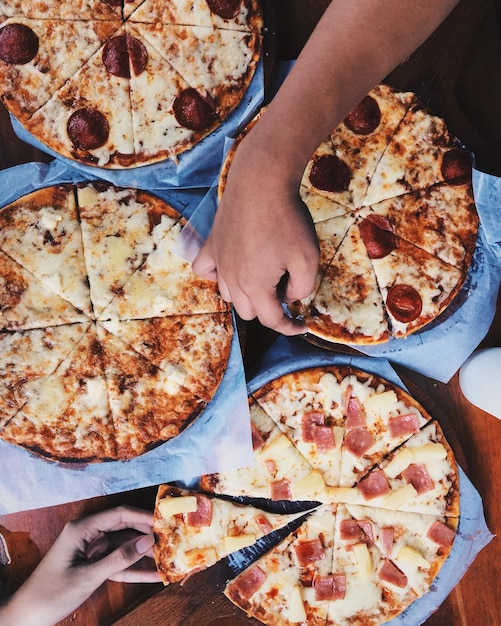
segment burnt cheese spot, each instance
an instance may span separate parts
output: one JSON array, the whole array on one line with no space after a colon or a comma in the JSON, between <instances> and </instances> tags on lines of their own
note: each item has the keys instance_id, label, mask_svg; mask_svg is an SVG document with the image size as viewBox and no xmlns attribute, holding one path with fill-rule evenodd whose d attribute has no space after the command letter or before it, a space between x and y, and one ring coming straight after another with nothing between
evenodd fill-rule
<instances>
[{"instance_id":1,"label":"burnt cheese spot","mask_svg":"<svg viewBox=\"0 0 501 626\"><path fill-rule=\"evenodd\" d=\"M211 11L215 14L224 19L232 19L236 17L240 11L242 0L207 0L207 3Z\"/></svg>"},{"instance_id":2,"label":"burnt cheese spot","mask_svg":"<svg viewBox=\"0 0 501 626\"><path fill-rule=\"evenodd\" d=\"M381 119L381 115L378 103L372 96L365 96L358 105L356 105L344 120L344 124L355 134L367 135L374 131L378 126Z\"/></svg>"},{"instance_id":3,"label":"burnt cheese spot","mask_svg":"<svg viewBox=\"0 0 501 626\"><path fill-rule=\"evenodd\" d=\"M342 192L348 189L351 178L351 172L347 164L335 155L322 155L314 160L309 174L310 182L319 189L331 192Z\"/></svg>"},{"instance_id":4,"label":"burnt cheese spot","mask_svg":"<svg viewBox=\"0 0 501 626\"><path fill-rule=\"evenodd\" d=\"M39 43L38 37L33 30L24 24L18 23L10 23L0 29L0 59L9 64L25 64L32 60L36 55L38 51Z\"/></svg>"},{"instance_id":5,"label":"burnt cheese spot","mask_svg":"<svg viewBox=\"0 0 501 626\"><path fill-rule=\"evenodd\" d=\"M394 286L388 291L386 305L388 310L398 322L408 323L416 319L421 314L422 308L422 302L421 297L415 288L409 285L399 284Z\"/></svg>"},{"instance_id":6,"label":"burnt cheese spot","mask_svg":"<svg viewBox=\"0 0 501 626\"><path fill-rule=\"evenodd\" d=\"M188 88L180 92L173 103L173 108L175 116L180 125L191 130L200 131L208 129L213 125L216 120L216 116L213 104L207 99L203 97L193 88Z\"/></svg>"},{"instance_id":7,"label":"burnt cheese spot","mask_svg":"<svg viewBox=\"0 0 501 626\"><path fill-rule=\"evenodd\" d=\"M69 137L73 144L77 149L90 150L98 148L104 145L108 139L109 133L109 125L107 119L101 112L96 109L86 108L81 108L72 113L67 123L67 132Z\"/></svg>"},{"instance_id":8,"label":"burnt cheese spot","mask_svg":"<svg viewBox=\"0 0 501 626\"><path fill-rule=\"evenodd\" d=\"M359 225L359 229L365 246L370 258L376 259L385 257L393 250L397 247L397 241L392 229L390 222L383 216L379 215L370 215L369 217L361 221Z\"/></svg>"}]
</instances>

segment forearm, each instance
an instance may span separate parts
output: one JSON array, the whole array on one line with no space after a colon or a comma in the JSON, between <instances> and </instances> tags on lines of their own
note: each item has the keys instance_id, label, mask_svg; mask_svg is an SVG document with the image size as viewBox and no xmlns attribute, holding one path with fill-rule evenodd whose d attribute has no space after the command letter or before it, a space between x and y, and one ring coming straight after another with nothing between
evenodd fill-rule
<instances>
[{"instance_id":1,"label":"forearm","mask_svg":"<svg viewBox=\"0 0 501 626\"><path fill-rule=\"evenodd\" d=\"M459 0L332 0L287 78L251 135L256 150L262 149L269 163L274 161L282 164L281 170L293 185L297 183L311 154L329 133L375 84L379 82L404 60L434 31Z\"/></svg>"}]
</instances>

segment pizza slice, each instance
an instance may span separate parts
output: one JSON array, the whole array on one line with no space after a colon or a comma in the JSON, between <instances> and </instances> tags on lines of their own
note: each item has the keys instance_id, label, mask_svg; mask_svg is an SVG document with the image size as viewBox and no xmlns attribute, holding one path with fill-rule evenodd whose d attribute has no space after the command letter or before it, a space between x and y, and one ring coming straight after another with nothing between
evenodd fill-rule
<instances>
[{"instance_id":1,"label":"pizza slice","mask_svg":"<svg viewBox=\"0 0 501 626\"><path fill-rule=\"evenodd\" d=\"M332 342L355 344L360 343L378 343L387 341L389 332L383 309L382 300L373 267L356 225L352 225L348 231L327 269L313 298L303 315L309 333Z\"/></svg>"},{"instance_id":2,"label":"pizza slice","mask_svg":"<svg viewBox=\"0 0 501 626\"><path fill-rule=\"evenodd\" d=\"M90 57L84 65L66 81L64 85L26 122L25 128L37 138L65 157L77 159L82 163L102 167L114 168L130 165L134 157L128 57L124 57L125 31L120 30Z\"/></svg>"},{"instance_id":3,"label":"pizza slice","mask_svg":"<svg viewBox=\"0 0 501 626\"><path fill-rule=\"evenodd\" d=\"M194 145L220 125L215 104L209 96L198 91L186 82L138 30L134 25L127 23L127 45L131 62L130 79L130 93L134 134L134 157L136 165L145 164L168 158L173 158Z\"/></svg>"},{"instance_id":4,"label":"pizza slice","mask_svg":"<svg viewBox=\"0 0 501 626\"><path fill-rule=\"evenodd\" d=\"M179 75L195 90L213 103L218 118L223 121L241 101L254 75L261 49L261 34L200 26L189 26L174 24L152 23L154 24L136 24L135 28L172 66Z\"/></svg>"},{"instance_id":5,"label":"pizza slice","mask_svg":"<svg viewBox=\"0 0 501 626\"><path fill-rule=\"evenodd\" d=\"M56 294L4 253L0 251L0 330L24 330L49 327L88 321L88 317L65 300Z\"/></svg>"},{"instance_id":6,"label":"pizza slice","mask_svg":"<svg viewBox=\"0 0 501 626\"><path fill-rule=\"evenodd\" d=\"M438 184L431 187L395 197L361 209L358 213L359 220L369 220L373 224L364 224L365 229L377 228L389 231L446 262L462 270L466 271L470 265L475 247L478 224L478 215L476 211L471 184L467 183L458 185Z\"/></svg>"},{"instance_id":7,"label":"pizza slice","mask_svg":"<svg viewBox=\"0 0 501 626\"><path fill-rule=\"evenodd\" d=\"M101 323L106 329L167 374L174 380L192 390L195 395L207 402L212 399L224 375L230 352L233 332L232 317L231 312L210 314L161 318L151 318L146 320L106 321Z\"/></svg>"},{"instance_id":8,"label":"pizza slice","mask_svg":"<svg viewBox=\"0 0 501 626\"><path fill-rule=\"evenodd\" d=\"M67 20L76 21L76 19L83 21L96 20L110 20L121 21L121 12L119 6L114 0L109 1L97 0L0 0L0 16L18 17L23 16L30 18L44 20Z\"/></svg>"},{"instance_id":9,"label":"pizza slice","mask_svg":"<svg viewBox=\"0 0 501 626\"><path fill-rule=\"evenodd\" d=\"M118 21L98 21L94 19L86 21L43 19L29 19L18 15L1 22L0 35L0 79L4 96L4 101L9 110L23 124L87 61L120 26ZM72 3L72 12L77 11L76 7Z\"/></svg>"},{"instance_id":10,"label":"pizza slice","mask_svg":"<svg viewBox=\"0 0 501 626\"><path fill-rule=\"evenodd\" d=\"M250 617L254 617L265 623L279 626L300 623L322 626L327 624L329 606L345 595L345 573L334 570L332 561L336 512L334 507L326 505L314 511L301 526L277 546L227 584L224 593L234 604L238 606Z\"/></svg>"},{"instance_id":11,"label":"pizza slice","mask_svg":"<svg viewBox=\"0 0 501 626\"><path fill-rule=\"evenodd\" d=\"M472 162L470 153L460 147L456 139L450 132L442 119L434 115L421 103L416 101L409 109L383 154L372 176L363 204L367 206L398 195L419 189L423 189L444 181L462 182L471 178Z\"/></svg>"},{"instance_id":12,"label":"pizza slice","mask_svg":"<svg viewBox=\"0 0 501 626\"><path fill-rule=\"evenodd\" d=\"M344 431L343 395L349 382L349 369L332 366L294 372L270 381L253 394L254 398L308 461L312 467L320 473L327 485L338 485L341 465L341 454Z\"/></svg>"},{"instance_id":13,"label":"pizza slice","mask_svg":"<svg viewBox=\"0 0 501 626\"><path fill-rule=\"evenodd\" d=\"M0 429L27 401L31 395L47 376L51 375L59 365L70 353L78 342L82 339L90 324L84 323L70 324L51 328L17 332L4 332L0 334Z\"/></svg>"},{"instance_id":14,"label":"pizza slice","mask_svg":"<svg viewBox=\"0 0 501 626\"><path fill-rule=\"evenodd\" d=\"M111 420L106 390L106 384L100 356L101 351L94 327L92 324L83 338L55 371L33 390L28 401L4 427L2 431L2 439L54 460L65 462L89 462L97 460L110 460L116 457L114 428Z\"/></svg>"},{"instance_id":15,"label":"pizza slice","mask_svg":"<svg viewBox=\"0 0 501 626\"><path fill-rule=\"evenodd\" d=\"M118 188L111 185L91 183L77 186L78 206L90 292L94 314L98 317L115 296L122 289L128 278L140 266L159 240L179 219L180 215L164 202L157 198L139 190Z\"/></svg>"},{"instance_id":16,"label":"pizza slice","mask_svg":"<svg viewBox=\"0 0 501 626\"><path fill-rule=\"evenodd\" d=\"M398 237L391 231L380 228L372 220L363 220L359 225L361 236L365 245L382 294L392 333L396 337L405 336L419 329L437 317L450 303L459 291L466 277L465 272L443 261L438 257Z\"/></svg>"},{"instance_id":17,"label":"pizza slice","mask_svg":"<svg viewBox=\"0 0 501 626\"><path fill-rule=\"evenodd\" d=\"M299 192L301 199L309 210L312 219L315 224L323 222L334 218L343 217L347 215L352 215L350 209L344 205L337 202L321 193L317 193L312 187L307 187L301 183Z\"/></svg>"},{"instance_id":18,"label":"pizza slice","mask_svg":"<svg viewBox=\"0 0 501 626\"><path fill-rule=\"evenodd\" d=\"M369 468L380 462L382 458L420 430L432 418L411 396L398 387L375 375L352 369L349 381L343 400L343 410L345 417L345 429L342 446L339 486L349 487L358 482L359 478L366 473Z\"/></svg>"},{"instance_id":19,"label":"pizza slice","mask_svg":"<svg viewBox=\"0 0 501 626\"><path fill-rule=\"evenodd\" d=\"M402 511L449 517L459 517L459 475L454 455L437 422L433 421L427 424L420 432L415 434L364 475L354 487L333 487L328 490L328 498L335 502L339 502L372 506L392 511Z\"/></svg>"},{"instance_id":20,"label":"pizza slice","mask_svg":"<svg viewBox=\"0 0 501 626\"><path fill-rule=\"evenodd\" d=\"M177 315L194 315L200 313L211 313L229 310L229 305L222 300L214 282L200 278L192 272L191 265L175 254L173 248L180 234L184 221L179 221L170 229L148 256L142 266L132 274L127 282L101 314L100 320L114 320L144 319Z\"/></svg>"},{"instance_id":21,"label":"pizza slice","mask_svg":"<svg viewBox=\"0 0 501 626\"><path fill-rule=\"evenodd\" d=\"M349 183L349 188L354 206L360 206L365 196L371 179L378 163L393 135L411 105L416 102L415 94L398 91L391 87L380 83L366 95L350 112L331 134L331 139L334 151L337 157L348 166L353 175Z\"/></svg>"},{"instance_id":22,"label":"pizza slice","mask_svg":"<svg viewBox=\"0 0 501 626\"><path fill-rule=\"evenodd\" d=\"M171 376L128 347L125 343L98 325L97 330L104 367L106 383L106 396L109 400L115 435L117 457L122 460L137 456L177 436L205 407L205 402Z\"/></svg>"},{"instance_id":23,"label":"pizza slice","mask_svg":"<svg viewBox=\"0 0 501 626\"><path fill-rule=\"evenodd\" d=\"M272 532L282 528L305 513L304 512L287 514L266 512L249 505L244 505L168 485L160 485L157 494L155 507L153 532L155 536L154 555L158 570L165 585L183 580L191 574L211 566L223 558L234 552L254 545L258 540Z\"/></svg>"},{"instance_id":24,"label":"pizza slice","mask_svg":"<svg viewBox=\"0 0 501 626\"><path fill-rule=\"evenodd\" d=\"M80 225L76 211L73 185L60 185L45 188L24 196L0 210L0 249L56 294L90 317L92 314Z\"/></svg>"},{"instance_id":25,"label":"pizza slice","mask_svg":"<svg viewBox=\"0 0 501 626\"><path fill-rule=\"evenodd\" d=\"M145 0L132 12L126 6L126 11L130 16L130 20L134 22L174 24L209 27L216 29L253 31L260 32L263 26L263 19L260 4L257 0L196 0L195 2L187 0ZM139 3L135 0L134 7Z\"/></svg>"},{"instance_id":26,"label":"pizza slice","mask_svg":"<svg viewBox=\"0 0 501 626\"><path fill-rule=\"evenodd\" d=\"M322 499L325 483L320 473L315 470L269 416L254 399L250 398L249 404L254 462L252 466L244 468L202 476L200 480L200 490L210 493L240 497L262 498L273 501L290 500L316 501Z\"/></svg>"}]
</instances>

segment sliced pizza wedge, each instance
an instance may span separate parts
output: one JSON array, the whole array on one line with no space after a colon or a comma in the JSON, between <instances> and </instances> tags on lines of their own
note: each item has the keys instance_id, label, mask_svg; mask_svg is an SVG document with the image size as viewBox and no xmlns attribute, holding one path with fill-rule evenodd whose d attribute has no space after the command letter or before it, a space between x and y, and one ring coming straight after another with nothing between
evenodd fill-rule
<instances>
[{"instance_id":1,"label":"sliced pizza wedge","mask_svg":"<svg viewBox=\"0 0 501 626\"><path fill-rule=\"evenodd\" d=\"M187 0L145 0L140 3L135 0L134 5L138 7L132 12L126 7L126 11L130 16L130 20L136 22L175 24L210 27L216 29L254 31L261 31L263 24L262 14L260 4L254 0L247 1L239 0L196 0L195 2Z\"/></svg>"},{"instance_id":2,"label":"sliced pizza wedge","mask_svg":"<svg viewBox=\"0 0 501 626\"><path fill-rule=\"evenodd\" d=\"M116 458L115 441L115 434L107 398L106 384L101 359L101 351L94 327L92 324L83 338L54 372L32 390L29 400L3 428L2 437L5 441L15 444L54 460L65 462L91 462L97 460L110 460Z\"/></svg>"},{"instance_id":3,"label":"sliced pizza wedge","mask_svg":"<svg viewBox=\"0 0 501 626\"><path fill-rule=\"evenodd\" d=\"M363 220L359 225L360 233L367 250L382 296L391 327L392 334L396 337L405 336L417 330L436 318L450 303L457 294L464 282L466 275L464 271L443 261L437 256L398 237L391 231L383 229L370 220Z\"/></svg>"},{"instance_id":4,"label":"sliced pizza wedge","mask_svg":"<svg viewBox=\"0 0 501 626\"><path fill-rule=\"evenodd\" d=\"M23 124L82 66L120 26L120 21L101 21L93 19L85 21L50 19L32 19L18 16L7 19L0 26L0 78L9 109ZM76 6L72 2L72 11L77 12ZM43 3L23 3L29 5L39 5Z\"/></svg>"},{"instance_id":5,"label":"sliced pizza wedge","mask_svg":"<svg viewBox=\"0 0 501 626\"><path fill-rule=\"evenodd\" d=\"M304 512L287 514L266 512L249 505L237 504L231 501L167 485L160 485L157 494L155 507L153 531L155 536L154 554L158 570L165 585L182 580L193 573L209 567L233 552L252 546L261 538L276 530L280 529L304 514Z\"/></svg>"},{"instance_id":6,"label":"sliced pizza wedge","mask_svg":"<svg viewBox=\"0 0 501 626\"><path fill-rule=\"evenodd\" d=\"M313 188L301 184L299 192L301 199L309 210L312 219L315 224L320 223L335 218L340 218L353 213L347 206L341 204L321 193L317 193Z\"/></svg>"},{"instance_id":7,"label":"sliced pizza wedge","mask_svg":"<svg viewBox=\"0 0 501 626\"><path fill-rule=\"evenodd\" d=\"M122 460L136 456L171 439L180 433L205 407L205 402L171 376L128 347L125 343L98 325L97 330L104 367L106 383L106 396L109 400L115 435L117 457Z\"/></svg>"},{"instance_id":8,"label":"sliced pizza wedge","mask_svg":"<svg viewBox=\"0 0 501 626\"><path fill-rule=\"evenodd\" d=\"M251 566L226 585L225 594L232 602L238 606L250 617L255 617L264 623L285 626L289 624L300 623L322 626L327 624L329 605L345 595L345 574L334 570L332 561L336 512L335 507L324 505L312 513L300 527Z\"/></svg>"},{"instance_id":9,"label":"sliced pizza wedge","mask_svg":"<svg viewBox=\"0 0 501 626\"><path fill-rule=\"evenodd\" d=\"M84 313L56 294L42 283L34 276L14 261L6 254L0 251L0 330L24 330L49 327L88 321L88 317Z\"/></svg>"},{"instance_id":10,"label":"sliced pizza wedge","mask_svg":"<svg viewBox=\"0 0 501 626\"><path fill-rule=\"evenodd\" d=\"M21 332L4 332L0 334L0 429L25 403L47 376L51 375L59 365L70 353L83 337L91 322L87 322Z\"/></svg>"},{"instance_id":11,"label":"sliced pizza wedge","mask_svg":"<svg viewBox=\"0 0 501 626\"><path fill-rule=\"evenodd\" d=\"M417 100L409 109L383 154L375 170L363 202L366 207L386 199L419 189L423 189L444 181L462 181L471 179L472 163L471 154L459 146L457 140L450 132L442 119L432 114L425 106Z\"/></svg>"},{"instance_id":12,"label":"sliced pizza wedge","mask_svg":"<svg viewBox=\"0 0 501 626\"><path fill-rule=\"evenodd\" d=\"M100 315L101 320L114 320L144 319L177 315L189 315L218 312L229 310L229 305L223 301L217 290L216 283L198 277L192 272L191 265L179 257L173 250L185 221L178 221L158 243L154 250L150 253L141 267L133 273L111 302Z\"/></svg>"},{"instance_id":13,"label":"sliced pizza wedge","mask_svg":"<svg viewBox=\"0 0 501 626\"><path fill-rule=\"evenodd\" d=\"M24 196L0 210L0 250L7 254L35 277L44 285L91 318L92 312L80 225L75 205L74 191L71 184L48 187Z\"/></svg>"},{"instance_id":14,"label":"sliced pizza wedge","mask_svg":"<svg viewBox=\"0 0 501 626\"><path fill-rule=\"evenodd\" d=\"M212 399L224 375L230 352L233 332L232 316L231 312L186 316L175 316L164 318L152 318L145 320L105 321L101 324L110 332L121 339L130 347L166 373L174 380L190 389L198 397L208 402Z\"/></svg>"},{"instance_id":15,"label":"sliced pizza wedge","mask_svg":"<svg viewBox=\"0 0 501 626\"><path fill-rule=\"evenodd\" d=\"M45 0L41 1L19 0L0 0L0 16L23 16L36 19L45 20L68 20L72 21L81 20L115 20L120 21L121 17L121 12L116 2L108 2L100 0Z\"/></svg>"},{"instance_id":16,"label":"sliced pizza wedge","mask_svg":"<svg viewBox=\"0 0 501 626\"><path fill-rule=\"evenodd\" d=\"M75 73L52 96L25 124L26 129L43 142L49 145L60 154L69 158L76 158L82 163L112 168L126 166L132 162L134 157L134 149L130 94L130 87L128 58L124 51L126 44L125 30L120 30L90 57L86 63Z\"/></svg>"},{"instance_id":17,"label":"sliced pizza wedge","mask_svg":"<svg viewBox=\"0 0 501 626\"><path fill-rule=\"evenodd\" d=\"M387 341L389 334L388 324L384 315L383 302L372 264L356 225L352 225L343 240L326 271L304 317L309 332L321 338L342 343L378 343Z\"/></svg>"},{"instance_id":18,"label":"sliced pizza wedge","mask_svg":"<svg viewBox=\"0 0 501 626\"><path fill-rule=\"evenodd\" d=\"M262 498L274 501L288 500L322 501L325 484L322 475L316 470L311 465L270 417L252 397L249 402L254 462L252 466L235 470L202 476L200 480L200 489L205 492L240 497Z\"/></svg>"},{"instance_id":19,"label":"sliced pizza wedge","mask_svg":"<svg viewBox=\"0 0 501 626\"><path fill-rule=\"evenodd\" d=\"M361 209L358 213L359 222L366 220L373 223L363 225L364 229L378 228L390 232L439 258L443 261L465 271L469 268L475 247L478 224L478 215L475 208L471 183L465 183L457 185L438 184L428 188L401 195Z\"/></svg>"},{"instance_id":20,"label":"sliced pizza wedge","mask_svg":"<svg viewBox=\"0 0 501 626\"><path fill-rule=\"evenodd\" d=\"M79 185L77 191L78 205L85 256L86 269L90 286L90 296L94 313L98 317L113 298L123 287L127 280L142 263L165 233L173 227L180 217L177 212L160 199L139 190L118 188L104 183L91 184Z\"/></svg>"},{"instance_id":21,"label":"sliced pizza wedge","mask_svg":"<svg viewBox=\"0 0 501 626\"><path fill-rule=\"evenodd\" d=\"M134 26L144 39L148 40L172 66L190 87L211 100L214 105L217 117L223 121L240 102L254 75L261 51L261 36L256 33L225 29L215 29L211 27L156 23L138 24Z\"/></svg>"}]
</instances>

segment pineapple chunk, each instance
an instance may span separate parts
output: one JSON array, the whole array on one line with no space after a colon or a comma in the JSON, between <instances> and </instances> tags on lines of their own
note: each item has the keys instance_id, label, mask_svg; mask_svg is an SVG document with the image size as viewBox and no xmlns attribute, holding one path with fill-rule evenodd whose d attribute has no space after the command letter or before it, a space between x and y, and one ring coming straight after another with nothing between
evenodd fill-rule
<instances>
[{"instance_id":1,"label":"pineapple chunk","mask_svg":"<svg viewBox=\"0 0 501 626\"><path fill-rule=\"evenodd\" d=\"M428 443L418 447L412 448L413 455L415 463L426 463L445 459L447 456L447 452L444 446L440 443Z\"/></svg>"},{"instance_id":2,"label":"pineapple chunk","mask_svg":"<svg viewBox=\"0 0 501 626\"><path fill-rule=\"evenodd\" d=\"M342 503L355 504L360 500L359 496L358 487L326 487L325 492L326 502L333 503Z\"/></svg>"},{"instance_id":3,"label":"pineapple chunk","mask_svg":"<svg viewBox=\"0 0 501 626\"><path fill-rule=\"evenodd\" d=\"M292 587L291 592L288 613L288 618L289 622L294 623L301 623L306 621L307 617L300 588L296 585Z\"/></svg>"},{"instance_id":4,"label":"pineapple chunk","mask_svg":"<svg viewBox=\"0 0 501 626\"><path fill-rule=\"evenodd\" d=\"M417 493L416 489L414 488L412 484L408 483L396 491L389 494L385 496L383 500L385 508L392 510L397 510L415 497L416 497Z\"/></svg>"},{"instance_id":5,"label":"pineapple chunk","mask_svg":"<svg viewBox=\"0 0 501 626\"><path fill-rule=\"evenodd\" d=\"M198 548L185 552L185 558L188 569L192 569L202 567L209 567L213 565L217 562L218 558L215 548L211 547L205 548Z\"/></svg>"},{"instance_id":6,"label":"pineapple chunk","mask_svg":"<svg viewBox=\"0 0 501 626\"><path fill-rule=\"evenodd\" d=\"M420 552L413 548L409 546L403 546L399 552L396 558L402 565L406 565L413 566L424 569L430 569L430 563L424 558Z\"/></svg>"},{"instance_id":7,"label":"pineapple chunk","mask_svg":"<svg viewBox=\"0 0 501 626\"><path fill-rule=\"evenodd\" d=\"M414 462L414 455L412 451L408 448L404 448L397 452L391 461L384 468L384 472L389 478L393 478L399 475L404 470L412 463Z\"/></svg>"},{"instance_id":8,"label":"pineapple chunk","mask_svg":"<svg viewBox=\"0 0 501 626\"><path fill-rule=\"evenodd\" d=\"M372 558L367 546L365 543L360 543L352 546L352 549L358 564L358 576L362 577L366 577L370 576L373 572L373 567Z\"/></svg>"},{"instance_id":9,"label":"pineapple chunk","mask_svg":"<svg viewBox=\"0 0 501 626\"><path fill-rule=\"evenodd\" d=\"M195 512L197 509L197 500L195 496L188 496L172 497L168 496L161 499L158 504L158 509L162 517L167 517L181 513Z\"/></svg>"},{"instance_id":10,"label":"pineapple chunk","mask_svg":"<svg viewBox=\"0 0 501 626\"><path fill-rule=\"evenodd\" d=\"M291 441L284 434L280 434L270 442L263 447L260 452L260 456L264 458L275 458L281 454L290 447L292 446Z\"/></svg>"},{"instance_id":11,"label":"pineapple chunk","mask_svg":"<svg viewBox=\"0 0 501 626\"><path fill-rule=\"evenodd\" d=\"M315 494L324 489L325 485L324 481L321 475L318 471L315 470L310 472L307 476L297 482L293 483L292 488L293 493L296 498L300 498L309 494Z\"/></svg>"},{"instance_id":12,"label":"pineapple chunk","mask_svg":"<svg viewBox=\"0 0 501 626\"><path fill-rule=\"evenodd\" d=\"M379 414L383 411L387 411L389 407L395 404L398 400L396 395L393 390L390 390L379 393L376 393L370 396L364 401L365 410L373 414Z\"/></svg>"},{"instance_id":13,"label":"pineapple chunk","mask_svg":"<svg viewBox=\"0 0 501 626\"><path fill-rule=\"evenodd\" d=\"M228 536L224 537L223 542L223 549L225 554L229 554L254 544L257 538L255 534L249 533L244 533L239 535L233 536Z\"/></svg>"}]
</instances>

